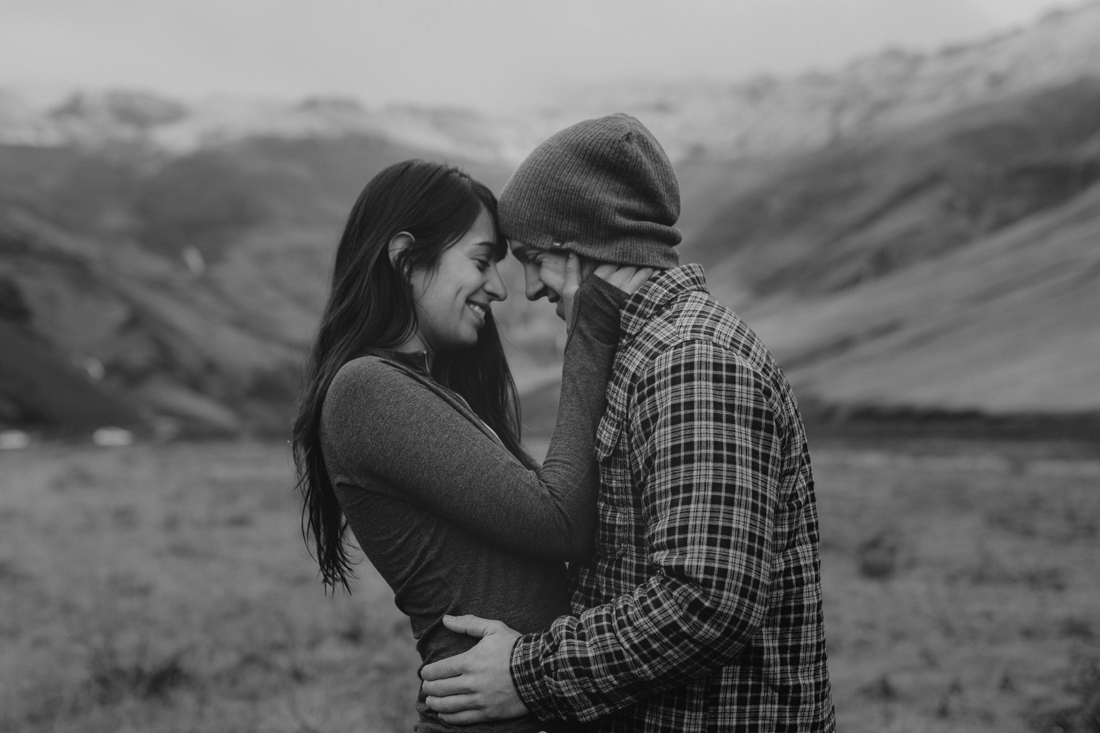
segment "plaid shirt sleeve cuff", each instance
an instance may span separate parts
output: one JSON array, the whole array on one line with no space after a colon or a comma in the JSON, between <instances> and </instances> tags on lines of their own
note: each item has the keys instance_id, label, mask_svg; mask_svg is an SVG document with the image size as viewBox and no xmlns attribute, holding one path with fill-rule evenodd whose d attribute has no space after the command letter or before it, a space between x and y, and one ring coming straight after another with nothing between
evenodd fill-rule
<instances>
[{"instance_id":1,"label":"plaid shirt sleeve cuff","mask_svg":"<svg viewBox=\"0 0 1100 733\"><path fill-rule=\"evenodd\" d=\"M510 663L510 670L513 683L520 698L532 713L541 720L557 718L558 714L552 703L552 696L550 688L544 676L540 674L540 662L544 645L544 633L534 633L521 636L513 646Z\"/></svg>"}]
</instances>

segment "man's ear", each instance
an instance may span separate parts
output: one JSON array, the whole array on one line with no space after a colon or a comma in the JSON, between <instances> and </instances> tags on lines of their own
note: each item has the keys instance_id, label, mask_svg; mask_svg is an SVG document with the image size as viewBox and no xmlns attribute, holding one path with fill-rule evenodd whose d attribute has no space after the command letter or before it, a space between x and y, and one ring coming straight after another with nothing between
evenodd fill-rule
<instances>
[{"instance_id":1,"label":"man's ear","mask_svg":"<svg viewBox=\"0 0 1100 733\"><path fill-rule=\"evenodd\" d=\"M573 246L574 242L569 241L562 243L560 249L554 249L549 251L568 255L569 251L577 256L580 266L580 274L582 281L595 271L603 262L578 253Z\"/></svg>"},{"instance_id":2,"label":"man's ear","mask_svg":"<svg viewBox=\"0 0 1100 733\"><path fill-rule=\"evenodd\" d=\"M402 231L393 236L388 245L388 257L395 270L399 270L397 262L398 256L415 242L415 238L407 232Z\"/></svg>"}]
</instances>

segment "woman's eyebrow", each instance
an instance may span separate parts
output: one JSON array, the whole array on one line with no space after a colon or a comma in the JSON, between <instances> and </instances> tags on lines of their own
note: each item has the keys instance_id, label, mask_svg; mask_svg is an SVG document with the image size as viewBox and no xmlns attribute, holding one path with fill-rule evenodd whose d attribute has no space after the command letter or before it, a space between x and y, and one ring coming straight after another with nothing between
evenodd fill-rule
<instances>
[{"instance_id":1,"label":"woman's eyebrow","mask_svg":"<svg viewBox=\"0 0 1100 733\"><path fill-rule=\"evenodd\" d=\"M470 256L475 257L487 255L499 262L503 257L497 257L497 246L495 242L491 241L483 241L474 243Z\"/></svg>"}]
</instances>

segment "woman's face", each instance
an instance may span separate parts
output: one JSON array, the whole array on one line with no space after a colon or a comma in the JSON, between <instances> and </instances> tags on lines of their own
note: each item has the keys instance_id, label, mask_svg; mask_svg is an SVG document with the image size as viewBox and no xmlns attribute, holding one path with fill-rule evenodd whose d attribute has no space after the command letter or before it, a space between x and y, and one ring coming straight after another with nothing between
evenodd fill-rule
<instances>
[{"instance_id":1,"label":"woman's face","mask_svg":"<svg viewBox=\"0 0 1100 733\"><path fill-rule=\"evenodd\" d=\"M485 325L492 301L505 300L507 292L497 267L496 247L492 219L485 209L481 213L469 231L444 251L434 269L414 271L410 277L418 326L417 334L423 346L433 355L475 346L481 328Z\"/></svg>"}]
</instances>

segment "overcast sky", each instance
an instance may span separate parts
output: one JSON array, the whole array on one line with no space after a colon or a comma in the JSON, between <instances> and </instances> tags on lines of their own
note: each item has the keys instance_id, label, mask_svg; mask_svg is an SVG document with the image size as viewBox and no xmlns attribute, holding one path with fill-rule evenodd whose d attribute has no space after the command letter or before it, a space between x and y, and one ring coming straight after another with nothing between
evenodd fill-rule
<instances>
[{"instance_id":1,"label":"overcast sky","mask_svg":"<svg viewBox=\"0 0 1100 733\"><path fill-rule=\"evenodd\" d=\"M57 90L72 88L135 88L192 98L221 93L293 99L313 95L348 95L373 106L398 101L431 104L455 104L502 112L537 104L573 85L616 80L703 78L741 80L765 72L782 76L812 69L828 69L891 46L927 52L961 41L975 40L1031 22L1051 8L1080 6L1079 0L587 0L135 0L0 0L0 86Z\"/></svg>"}]
</instances>

